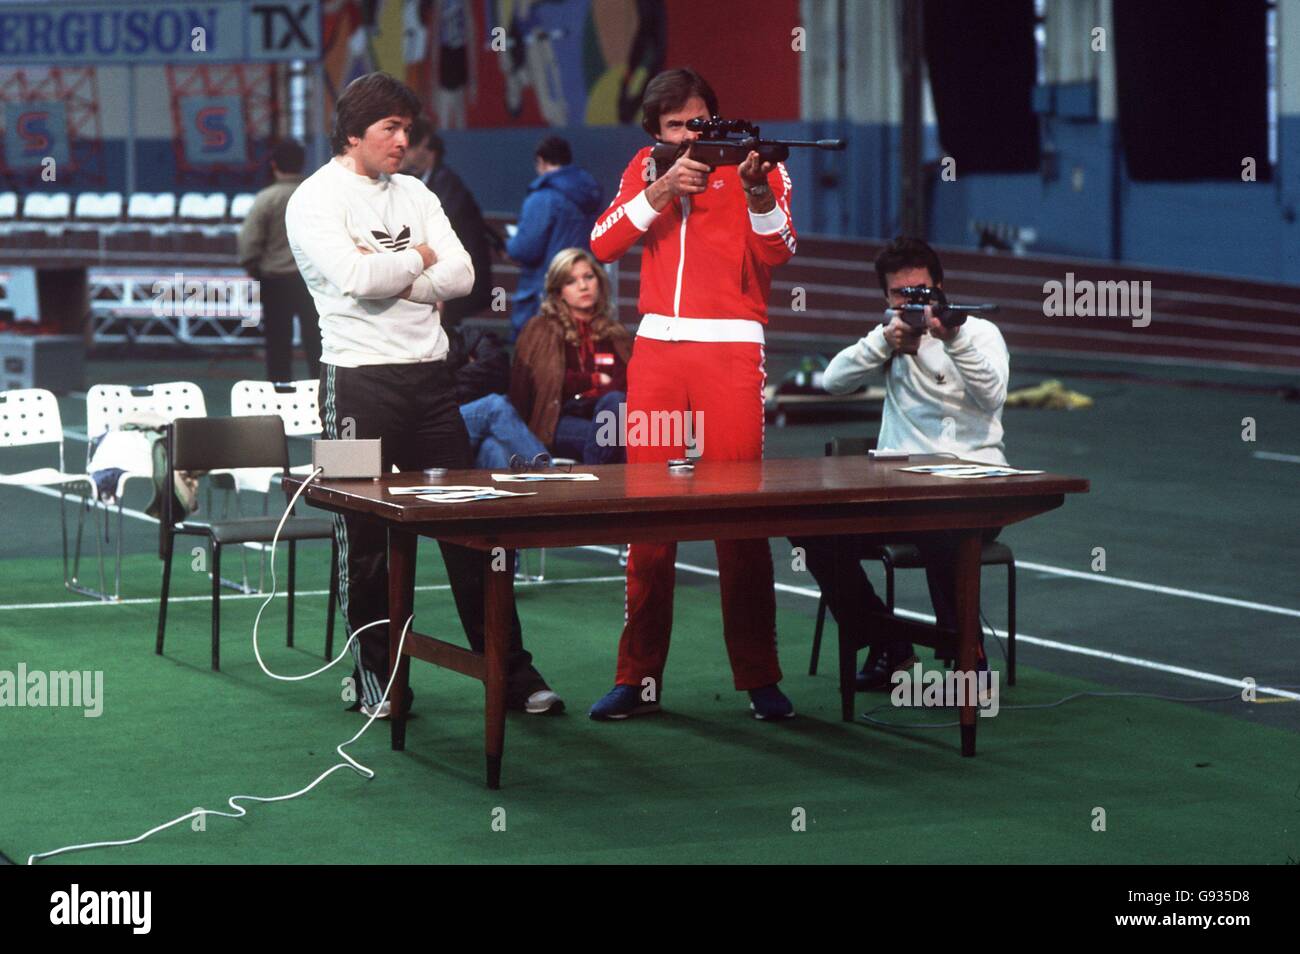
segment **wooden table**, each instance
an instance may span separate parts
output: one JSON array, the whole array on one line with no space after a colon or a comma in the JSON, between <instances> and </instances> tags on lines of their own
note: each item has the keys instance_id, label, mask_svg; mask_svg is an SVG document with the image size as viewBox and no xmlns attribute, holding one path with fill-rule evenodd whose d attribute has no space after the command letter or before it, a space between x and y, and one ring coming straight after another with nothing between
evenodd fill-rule
<instances>
[{"instance_id":1,"label":"wooden table","mask_svg":"<svg viewBox=\"0 0 1300 954\"><path fill-rule=\"evenodd\" d=\"M914 457L907 462L877 462L863 456L744 462L699 462L693 472L671 472L662 464L581 467L599 476L599 482L505 484L505 489L538 491L535 496L462 504L439 504L388 493L392 487L428 484L490 485L488 471L452 471L435 480L411 473L370 480L319 481L303 494L312 505L335 512L366 515L387 523L389 534L390 661L398 667L389 698L404 699L412 656L484 681L487 787L499 788L505 729L507 651L514 573L493 570L493 549L866 533L888 542L918 531L948 530L958 532L958 632L954 634L902 620L889 623L917 643L953 649L960 670L974 670L977 661L981 531L1011 524L1061 506L1065 494L1087 492L1087 480L1056 475L960 480L900 472L900 468L951 459ZM485 654L477 656L466 648L416 632L413 623L399 658L402 629L413 612L417 540L421 535L481 550L486 567ZM841 631L839 652L842 719L852 721L856 646ZM977 704L970 699L960 712L961 752L975 754ZM394 751L405 749L405 714L394 704L390 737ZM291 492L301 481L293 477L284 483Z\"/></svg>"}]
</instances>

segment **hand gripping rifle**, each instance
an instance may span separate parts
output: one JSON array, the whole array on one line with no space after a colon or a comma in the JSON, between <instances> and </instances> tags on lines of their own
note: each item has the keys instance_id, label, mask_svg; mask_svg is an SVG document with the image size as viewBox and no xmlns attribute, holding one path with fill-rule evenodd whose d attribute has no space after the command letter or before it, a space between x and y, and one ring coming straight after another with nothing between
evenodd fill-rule
<instances>
[{"instance_id":1,"label":"hand gripping rifle","mask_svg":"<svg viewBox=\"0 0 1300 954\"><path fill-rule=\"evenodd\" d=\"M690 119L686 125L688 130L700 132L700 138L690 142L674 143L658 143L652 150L656 178L662 176L678 158L689 152L690 158L713 167L725 165L738 165L744 161L750 151L758 152L761 160L767 162L781 162L788 158L790 147L814 148L839 151L845 148L845 139L826 139L813 141L762 139L758 126L743 120L729 120L714 116L709 119Z\"/></svg>"}]
</instances>

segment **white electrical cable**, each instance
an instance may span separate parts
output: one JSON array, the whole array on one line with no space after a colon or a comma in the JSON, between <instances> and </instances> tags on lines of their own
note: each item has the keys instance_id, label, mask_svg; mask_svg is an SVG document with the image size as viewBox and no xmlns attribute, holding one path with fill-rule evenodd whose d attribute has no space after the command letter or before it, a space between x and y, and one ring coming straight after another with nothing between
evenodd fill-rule
<instances>
[{"instance_id":1,"label":"white electrical cable","mask_svg":"<svg viewBox=\"0 0 1300 954\"><path fill-rule=\"evenodd\" d=\"M313 677L330 669L346 655L357 634L372 626L389 622L388 619L376 621L365 626L349 636L338 656L319 669L306 674L294 676L284 676L271 672L265 664L261 656L257 637L259 624L263 613L274 597L277 583L275 570L274 555L280 533L297 500L312 480L323 472L323 468L316 468L303 482L295 493L279 522L273 536L271 566L271 591L259 608L255 617L252 633L254 654L259 667L268 677L281 681L302 681Z\"/></svg>"},{"instance_id":2,"label":"white electrical cable","mask_svg":"<svg viewBox=\"0 0 1300 954\"><path fill-rule=\"evenodd\" d=\"M343 761L332 766L305 787L293 793L275 796L235 795L227 799L231 812L199 808L153 828L134 838L122 840L96 842L69 846L30 855L26 863L33 866L37 860L62 854L98 848L124 846L139 843L159 832L194 818L209 816L239 818L247 816L247 811L237 801L264 802L286 801L305 795L331 774L341 769L350 769L367 779L374 778L375 772L346 753L343 749L359 739L376 719L383 704L388 698L398 668L394 666L380 702L365 724L353 737L337 746L336 750ZM376 620L358 629L350 635L339 655L321 668L305 675L283 676L270 672L261 658L257 642L257 628L263 612L275 596L276 580L274 557L279 535L296 502L311 481L323 471L318 468L306 479L295 493L278 524L272 542L271 574L272 588L257 613L253 628L253 648L259 667L271 678L283 681L298 681L307 679L326 671L346 655L352 643L360 633L371 627L389 623L389 619ZM401 651L413 620L413 614L403 626L396 659L401 660Z\"/></svg>"}]
</instances>

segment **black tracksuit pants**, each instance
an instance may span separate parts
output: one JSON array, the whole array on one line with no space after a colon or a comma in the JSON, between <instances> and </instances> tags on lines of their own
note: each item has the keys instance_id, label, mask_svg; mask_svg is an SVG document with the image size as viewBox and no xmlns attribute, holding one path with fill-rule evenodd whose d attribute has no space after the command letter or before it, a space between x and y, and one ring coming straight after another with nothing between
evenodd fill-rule
<instances>
[{"instance_id":1,"label":"black tracksuit pants","mask_svg":"<svg viewBox=\"0 0 1300 954\"><path fill-rule=\"evenodd\" d=\"M321 370L320 405L325 438L381 439L384 473L395 463L402 472L432 467L473 468L473 456L455 395L454 377L443 360L423 363L345 368L323 363ZM359 515L334 515L339 557L339 603L349 634L374 621L388 617L387 532L383 522ZM484 647L484 561L482 552L451 544L439 543L457 610L472 650L482 654ZM386 626L375 626L362 633L354 644L360 698L370 706L379 702L389 679L389 638ZM508 704L519 708L531 693L548 688L522 645L521 627L517 611L512 612L508 669ZM506 572L513 572L513 551Z\"/></svg>"}]
</instances>

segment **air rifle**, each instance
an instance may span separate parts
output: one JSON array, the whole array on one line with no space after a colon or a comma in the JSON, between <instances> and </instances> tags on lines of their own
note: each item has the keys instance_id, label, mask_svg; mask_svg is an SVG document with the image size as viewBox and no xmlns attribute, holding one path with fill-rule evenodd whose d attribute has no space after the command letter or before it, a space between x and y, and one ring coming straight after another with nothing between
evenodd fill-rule
<instances>
[{"instance_id":1,"label":"air rifle","mask_svg":"<svg viewBox=\"0 0 1300 954\"><path fill-rule=\"evenodd\" d=\"M688 130L699 132L701 137L693 141L675 144L660 142L652 150L656 178L663 175L683 154L689 153L690 158L710 166L740 165L751 151L757 152L763 162L780 162L788 159L790 147L819 149L837 151L845 149L845 139L825 139L816 141L763 139L758 126L743 120L729 120L714 116L709 119L690 119L686 125Z\"/></svg>"}]
</instances>

